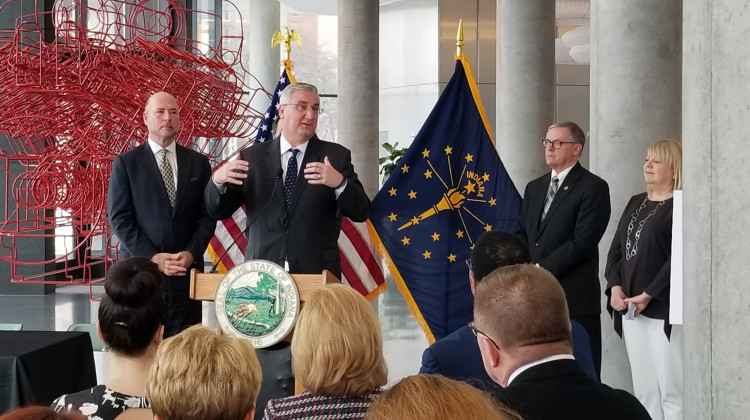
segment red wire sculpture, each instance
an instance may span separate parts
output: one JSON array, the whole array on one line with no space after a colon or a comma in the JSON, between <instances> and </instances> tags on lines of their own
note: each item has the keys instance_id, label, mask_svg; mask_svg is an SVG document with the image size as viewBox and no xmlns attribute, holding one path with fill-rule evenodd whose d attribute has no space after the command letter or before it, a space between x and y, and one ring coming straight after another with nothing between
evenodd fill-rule
<instances>
[{"instance_id":1,"label":"red wire sculpture","mask_svg":"<svg viewBox=\"0 0 750 420\"><path fill-rule=\"evenodd\" d=\"M238 35L222 35L213 46L188 38L188 18L199 17L213 22L222 34L221 17L216 14L186 9L177 2L167 1L164 9L155 9L155 1L98 0L95 8L74 1L56 0L51 11L43 10L43 1L35 0L35 13L18 17L14 30L0 30L0 130L7 138L7 143L0 143L0 170L5 176L4 214L0 215L0 259L10 262L12 282L51 283L90 283L101 279L101 270L92 270L97 266L106 267L116 259L116 248L106 215L106 194L113 157L145 141L147 134L142 120L143 104L156 91L171 92L181 105L182 126L177 139L180 144L204 153L214 165L229 158L246 145L262 118L262 113L249 106L255 95L269 95L240 63L243 39L241 28ZM73 244L64 255L42 258L25 258L19 251L28 239L48 238ZM53 23L54 39L46 42L42 22ZM7 0L0 8L0 15L15 5L28 0ZM224 9L239 12L231 2L223 1ZM234 153L228 154L229 139L236 139Z\"/></svg>"}]
</instances>

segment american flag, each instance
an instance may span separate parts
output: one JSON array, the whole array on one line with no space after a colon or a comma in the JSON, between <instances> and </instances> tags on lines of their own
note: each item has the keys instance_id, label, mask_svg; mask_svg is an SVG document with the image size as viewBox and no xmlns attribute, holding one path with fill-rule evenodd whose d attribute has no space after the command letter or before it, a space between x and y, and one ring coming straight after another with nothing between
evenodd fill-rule
<instances>
[{"instance_id":1,"label":"american flag","mask_svg":"<svg viewBox=\"0 0 750 420\"><path fill-rule=\"evenodd\" d=\"M371 222L356 223L345 217L342 221L342 228L338 241L341 258L342 280L371 300L387 289L381 265L381 260L370 236ZM244 260L244 255L247 244L247 238L241 234L246 222L246 215L244 206L236 211L231 217L218 222L215 233L208 246L208 253L213 263L217 265L218 271L224 273ZM285 68L279 79L270 104L256 134L255 143L272 140L274 136L274 124L277 120L281 92L288 84L297 82L291 73L291 62L285 62ZM226 256L217 264L219 258L230 245ZM232 246L233 239L239 235L236 245Z\"/></svg>"}]
</instances>

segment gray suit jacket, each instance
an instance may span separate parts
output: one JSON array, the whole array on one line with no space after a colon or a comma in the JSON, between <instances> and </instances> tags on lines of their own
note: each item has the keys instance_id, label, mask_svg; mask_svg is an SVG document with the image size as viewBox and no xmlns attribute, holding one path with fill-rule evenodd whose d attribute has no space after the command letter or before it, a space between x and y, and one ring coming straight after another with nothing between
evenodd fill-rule
<instances>
[{"instance_id":1,"label":"gray suit jacket","mask_svg":"<svg viewBox=\"0 0 750 420\"><path fill-rule=\"evenodd\" d=\"M299 172L290 208L284 208L283 180L278 177L281 167L279 138L251 146L241 152L241 158L249 163L248 176L242 186L229 185L224 193L220 194L214 183L210 182L206 187L205 196L209 214L220 219L228 217L241 205L246 204L247 220L251 223L245 259L267 259L283 266L284 259L288 260L291 273L319 273L325 268L340 278L340 258L337 241L340 232L342 215L356 222L363 222L369 217L370 202L353 168L350 151L341 145L321 140L314 136L309 141ZM322 162L327 155L333 167L347 179L346 187L337 199L333 188L321 185L310 185L304 177L303 169L308 162Z\"/></svg>"}]
</instances>

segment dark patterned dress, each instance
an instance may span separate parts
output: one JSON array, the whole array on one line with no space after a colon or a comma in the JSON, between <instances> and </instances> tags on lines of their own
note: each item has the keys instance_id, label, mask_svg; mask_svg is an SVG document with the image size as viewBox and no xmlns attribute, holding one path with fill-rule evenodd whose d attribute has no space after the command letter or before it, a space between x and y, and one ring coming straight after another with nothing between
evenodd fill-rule
<instances>
[{"instance_id":1,"label":"dark patterned dress","mask_svg":"<svg viewBox=\"0 0 750 420\"><path fill-rule=\"evenodd\" d=\"M150 403L146 397L131 396L114 391L108 388L104 385L98 385L92 388L75 393L63 395L55 400L50 407L57 412L61 412L69 410L75 410L80 412L89 420L113 420L120 414L128 408L151 408Z\"/></svg>"},{"instance_id":2,"label":"dark patterned dress","mask_svg":"<svg viewBox=\"0 0 750 420\"><path fill-rule=\"evenodd\" d=\"M337 397L315 396L306 391L299 394L284 398L270 400L265 408L263 420L311 419L320 420L339 420L362 419L376 396L380 394L380 389L368 395L359 397Z\"/></svg>"}]
</instances>

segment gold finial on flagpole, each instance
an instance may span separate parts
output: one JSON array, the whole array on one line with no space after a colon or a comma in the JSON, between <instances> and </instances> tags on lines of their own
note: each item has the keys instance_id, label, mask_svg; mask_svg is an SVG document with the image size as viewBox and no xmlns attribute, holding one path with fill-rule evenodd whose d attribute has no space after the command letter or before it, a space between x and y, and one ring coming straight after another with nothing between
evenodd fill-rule
<instances>
[{"instance_id":1,"label":"gold finial on flagpole","mask_svg":"<svg viewBox=\"0 0 750 420\"><path fill-rule=\"evenodd\" d=\"M276 47L277 44L283 42L285 46L285 51L286 55L284 63L291 62L291 43L295 41L301 46L301 39L299 35L296 30L289 31L288 27L284 27L283 35L281 30L277 30L272 37L272 49Z\"/></svg>"},{"instance_id":2,"label":"gold finial on flagpole","mask_svg":"<svg viewBox=\"0 0 750 420\"><path fill-rule=\"evenodd\" d=\"M464 37L463 32L463 26L462 19L460 19L457 33L456 44L457 49L456 50L456 55L457 57L462 55L462 50Z\"/></svg>"}]
</instances>

